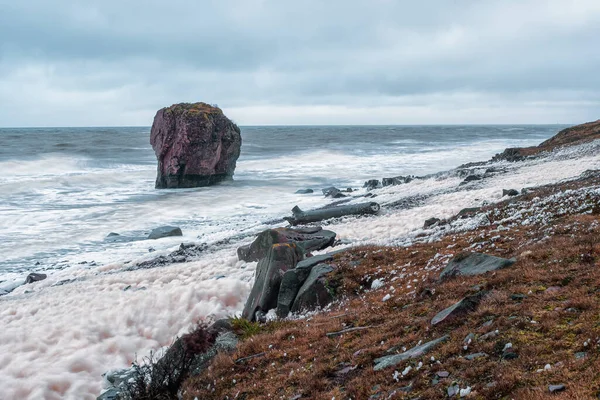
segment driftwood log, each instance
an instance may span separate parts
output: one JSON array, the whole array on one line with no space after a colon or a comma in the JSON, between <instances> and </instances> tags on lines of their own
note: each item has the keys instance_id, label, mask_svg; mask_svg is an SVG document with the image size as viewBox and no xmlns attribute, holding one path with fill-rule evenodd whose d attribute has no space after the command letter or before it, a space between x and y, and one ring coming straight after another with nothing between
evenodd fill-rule
<instances>
[{"instance_id":1,"label":"driftwood log","mask_svg":"<svg viewBox=\"0 0 600 400\"><path fill-rule=\"evenodd\" d=\"M303 211L296 205L292 210L293 216L283 218L292 225L295 225L311 223L333 218L337 218L349 215L364 215L377 213L380 209L380 205L375 202L368 202L364 203L339 206L315 210Z\"/></svg>"}]
</instances>

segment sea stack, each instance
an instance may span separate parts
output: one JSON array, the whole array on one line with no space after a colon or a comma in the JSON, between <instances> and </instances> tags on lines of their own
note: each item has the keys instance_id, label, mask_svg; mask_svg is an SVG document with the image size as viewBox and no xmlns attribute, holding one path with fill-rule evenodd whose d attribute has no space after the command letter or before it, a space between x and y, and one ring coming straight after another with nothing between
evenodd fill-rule
<instances>
[{"instance_id":1,"label":"sea stack","mask_svg":"<svg viewBox=\"0 0 600 400\"><path fill-rule=\"evenodd\" d=\"M232 178L240 152L241 144L241 135L239 127L226 117L220 108L199 102L200 103L180 103L159 110L155 116L151 130L150 142L155 152L158 162L157 177L155 187L159 189L164 188L185 188L207 186Z\"/></svg>"}]
</instances>

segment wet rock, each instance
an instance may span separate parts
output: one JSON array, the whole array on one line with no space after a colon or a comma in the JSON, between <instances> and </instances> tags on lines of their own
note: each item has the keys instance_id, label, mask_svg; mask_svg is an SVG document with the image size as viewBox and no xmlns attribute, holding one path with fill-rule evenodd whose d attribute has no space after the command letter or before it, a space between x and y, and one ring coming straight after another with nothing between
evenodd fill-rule
<instances>
[{"instance_id":1,"label":"wet rock","mask_svg":"<svg viewBox=\"0 0 600 400\"><path fill-rule=\"evenodd\" d=\"M502 196L510 196L510 197L519 195L519 193L517 190L513 189L507 189L509 190L503 189Z\"/></svg>"},{"instance_id":2,"label":"wet rock","mask_svg":"<svg viewBox=\"0 0 600 400\"><path fill-rule=\"evenodd\" d=\"M548 388L550 392L551 393L557 393L566 390L566 386L563 384L559 384L557 385L549 385Z\"/></svg>"},{"instance_id":3,"label":"wet rock","mask_svg":"<svg viewBox=\"0 0 600 400\"><path fill-rule=\"evenodd\" d=\"M364 183L363 187L369 190L375 189L381 187L381 184L379 180L378 180L372 179L374 180L369 180Z\"/></svg>"},{"instance_id":4,"label":"wet rock","mask_svg":"<svg viewBox=\"0 0 600 400\"><path fill-rule=\"evenodd\" d=\"M437 224L441 221L440 219L433 217L428 219L424 222L424 224L423 228L426 229L433 226Z\"/></svg>"},{"instance_id":5,"label":"wet rock","mask_svg":"<svg viewBox=\"0 0 600 400\"><path fill-rule=\"evenodd\" d=\"M404 184L411 182L415 178L412 176L396 176L398 177L388 178L383 178L382 181L382 186L384 187L389 186L393 186L397 185Z\"/></svg>"},{"instance_id":6,"label":"wet rock","mask_svg":"<svg viewBox=\"0 0 600 400\"><path fill-rule=\"evenodd\" d=\"M120 236L120 234L114 232L110 232L107 236L109 239L109 237L113 237Z\"/></svg>"},{"instance_id":7,"label":"wet rock","mask_svg":"<svg viewBox=\"0 0 600 400\"><path fill-rule=\"evenodd\" d=\"M101 393L97 398L97 400L120 400L120 395L121 391L118 389L114 387L110 387Z\"/></svg>"},{"instance_id":8,"label":"wet rock","mask_svg":"<svg viewBox=\"0 0 600 400\"><path fill-rule=\"evenodd\" d=\"M36 282L41 281L47 278L47 275L42 273L31 273L26 277L25 282L25 284L28 284Z\"/></svg>"},{"instance_id":9,"label":"wet rock","mask_svg":"<svg viewBox=\"0 0 600 400\"><path fill-rule=\"evenodd\" d=\"M482 292L466 297L449 307L436 314L431 321L431 325L436 325L443 322L447 322L463 316L468 313L476 309L478 305L481 300L486 294L486 292Z\"/></svg>"},{"instance_id":10,"label":"wet rock","mask_svg":"<svg viewBox=\"0 0 600 400\"><path fill-rule=\"evenodd\" d=\"M511 349L506 349L502 354L502 359L506 360L510 360L518 358L518 354L513 350Z\"/></svg>"},{"instance_id":11,"label":"wet rock","mask_svg":"<svg viewBox=\"0 0 600 400\"><path fill-rule=\"evenodd\" d=\"M314 192L314 190L309 188L307 189L300 189L295 192L295 194L310 194Z\"/></svg>"},{"instance_id":12,"label":"wet rock","mask_svg":"<svg viewBox=\"0 0 600 400\"><path fill-rule=\"evenodd\" d=\"M334 198L343 198L348 196L344 194L343 195L342 191L334 187L330 187L328 188L322 189L322 193L323 193L325 197Z\"/></svg>"},{"instance_id":13,"label":"wet rock","mask_svg":"<svg viewBox=\"0 0 600 400\"><path fill-rule=\"evenodd\" d=\"M155 116L151 130L150 142L155 152L158 163L158 170L155 188L186 188L212 185L221 181L231 179L234 173L242 142L240 129L224 115L221 109L204 103L181 103L159 110Z\"/></svg>"},{"instance_id":14,"label":"wet rock","mask_svg":"<svg viewBox=\"0 0 600 400\"><path fill-rule=\"evenodd\" d=\"M481 253L475 253L463 252L452 258L440 275L440 279L444 280L456 276L469 276L478 275L508 267L512 265L516 262L516 259L506 259Z\"/></svg>"},{"instance_id":15,"label":"wet rock","mask_svg":"<svg viewBox=\"0 0 600 400\"><path fill-rule=\"evenodd\" d=\"M458 212L457 217L462 218L466 218L471 217L478 213L481 209L480 207L473 207L469 208L465 208L459 211L459 214Z\"/></svg>"},{"instance_id":16,"label":"wet rock","mask_svg":"<svg viewBox=\"0 0 600 400\"><path fill-rule=\"evenodd\" d=\"M449 335L444 336L439 338L415 347L403 353L399 354L386 356L379 358L375 359L375 363L374 370L376 371L392 366L396 365L401 362L408 359L421 357L422 356L440 344L444 342L449 339Z\"/></svg>"},{"instance_id":17,"label":"wet rock","mask_svg":"<svg viewBox=\"0 0 600 400\"><path fill-rule=\"evenodd\" d=\"M294 269L290 269L284 273L280 286L277 305L277 316L281 318L286 317L289 313L300 289L308 277L314 266L333 259L333 254L326 254L307 258L299 262Z\"/></svg>"},{"instance_id":18,"label":"wet rock","mask_svg":"<svg viewBox=\"0 0 600 400\"><path fill-rule=\"evenodd\" d=\"M303 254L302 250L297 247L295 243L273 244L266 256L260 260L257 266L255 282L242 313L243 318L253 321L258 311L265 313L277 307L280 285L285 272L296 267L298 261L302 258Z\"/></svg>"},{"instance_id":19,"label":"wet rock","mask_svg":"<svg viewBox=\"0 0 600 400\"><path fill-rule=\"evenodd\" d=\"M158 239L166 237L178 236L182 236L182 232L180 228L179 227L171 226L162 226L152 230L148 237L148 239Z\"/></svg>"},{"instance_id":20,"label":"wet rock","mask_svg":"<svg viewBox=\"0 0 600 400\"><path fill-rule=\"evenodd\" d=\"M292 312L297 312L305 310L313 310L317 308L321 308L327 305L333 300L335 293L327 277L327 275L335 269L333 267L327 264L320 264L313 267L305 281L300 288L291 308Z\"/></svg>"},{"instance_id":21,"label":"wet rock","mask_svg":"<svg viewBox=\"0 0 600 400\"><path fill-rule=\"evenodd\" d=\"M267 253L273 244L284 243L294 243L306 253L321 250L333 245L336 236L335 232L324 230L320 227L302 229L282 228L271 229L261 232L257 237L252 244L238 248L238 259L248 262L261 260Z\"/></svg>"},{"instance_id":22,"label":"wet rock","mask_svg":"<svg viewBox=\"0 0 600 400\"><path fill-rule=\"evenodd\" d=\"M372 202L365 202L365 203L342 205L336 205L314 210L304 211L297 206L295 206L292 210L293 217L284 217L284 220L288 221L291 225L295 225L312 223L334 218L339 218L352 215L372 215L378 213L381 207L378 203Z\"/></svg>"},{"instance_id":23,"label":"wet rock","mask_svg":"<svg viewBox=\"0 0 600 400\"><path fill-rule=\"evenodd\" d=\"M478 175L468 175L461 183L460 185L463 185L471 182L478 181L483 179L483 177Z\"/></svg>"}]
</instances>

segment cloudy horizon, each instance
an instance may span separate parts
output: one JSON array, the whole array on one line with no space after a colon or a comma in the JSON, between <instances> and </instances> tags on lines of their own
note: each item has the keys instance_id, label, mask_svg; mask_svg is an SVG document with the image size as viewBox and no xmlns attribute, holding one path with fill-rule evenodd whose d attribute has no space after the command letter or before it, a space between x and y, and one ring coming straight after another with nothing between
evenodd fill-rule
<instances>
[{"instance_id":1,"label":"cloudy horizon","mask_svg":"<svg viewBox=\"0 0 600 400\"><path fill-rule=\"evenodd\" d=\"M571 124L600 119L600 56L595 45L600 34L600 2L589 0L566 2L557 0L451 1L396 2L389 0L364 1L298 2L257 0L220 2L109 0L89 6L73 0L0 2L0 127L65 126L149 126L157 109L176 103L201 101L218 105L239 125L466 124Z\"/></svg>"}]
</instances>

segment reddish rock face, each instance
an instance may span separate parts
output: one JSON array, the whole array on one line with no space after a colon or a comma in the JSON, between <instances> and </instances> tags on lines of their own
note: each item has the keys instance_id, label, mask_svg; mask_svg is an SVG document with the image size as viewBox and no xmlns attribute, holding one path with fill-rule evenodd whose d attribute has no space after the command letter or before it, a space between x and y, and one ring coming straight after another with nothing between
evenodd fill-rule
<instances>
[{"instance_id":1,"label":"reddish rock face","mask_svg":"<svg viewBox=\"0 0 600 400\"><path fill-rule=\"evenodd\" d=\"M158 162L158 170L155 188L185 188L206 186L229 179L233 176L237 160L240 154L241 142L240 129L223 114L222 110L204 103L181 103L159 110L155 116L151 131L150 142L156 154Z\"/></svg>"}]
</instances>

